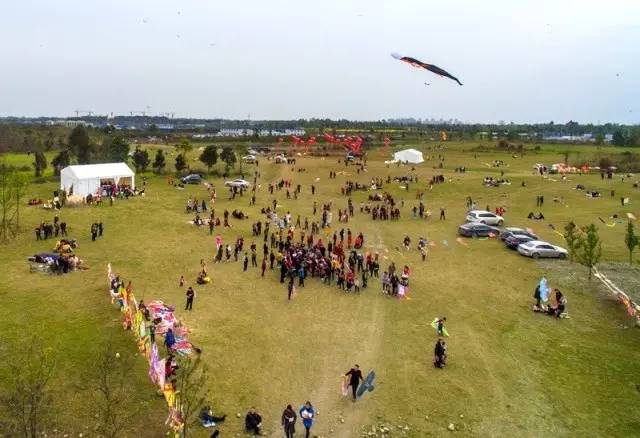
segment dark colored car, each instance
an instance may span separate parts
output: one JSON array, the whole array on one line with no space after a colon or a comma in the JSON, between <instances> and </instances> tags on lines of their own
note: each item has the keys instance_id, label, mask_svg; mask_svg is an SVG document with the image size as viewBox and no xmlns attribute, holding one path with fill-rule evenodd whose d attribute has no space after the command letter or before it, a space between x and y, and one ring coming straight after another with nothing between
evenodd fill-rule
<instances>
[{"instance_id":1,"label":"dark colored car","mask_svg":"<svg viewBox=\"0 0 640 438\"><path fill-rule=\"evenodd\" d=\"M509 227L504 229L500 235L501 240L505 241L507 238L515 234L520 235L528 236L532 238L532 240L537 240L538 236L533 233L530 232L525 229L512 227Z\"/></svg>"},{"instance_id":2,"label":"dark colored car","mask_svg":"<svg viewBox=\"0 0 640 438\"><path fill-rule=\"evenodd\" d=\"M528 235L511 233L504 241L506 246L511 249L516 250L519 244L531 241L538 239Z\"/></svg>"},{"instance_id":3,"label":"dark colored car","mask_svg":"<svg viewBox=\"0 0 640 438\"><path fill-rule=\"evenodd\" d=\"M500 235L500 229L495 227L484 224L477 222L470 222L459 226L458 232L461 236L470 237L486 237L490 235Z\"/></svg>"},{"instance_id":4,"label":"dark colored car","mask_svg":"<svg viewBox=\"0 0 640 438\"><path fill-rule=\"evenodd\" d=\"M202 177L198 174L191 174L182 178L181 180L183 184L197 184L201 183L202 179Z\"/></svg>"}]
</instances>

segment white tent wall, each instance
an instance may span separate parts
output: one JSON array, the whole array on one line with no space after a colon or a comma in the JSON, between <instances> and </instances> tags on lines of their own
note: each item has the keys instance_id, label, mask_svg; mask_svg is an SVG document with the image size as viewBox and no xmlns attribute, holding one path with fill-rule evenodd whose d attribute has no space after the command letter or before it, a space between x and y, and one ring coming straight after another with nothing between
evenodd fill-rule
<instances>
[{"instance_id":1,"label":"white tent wall","mask_svg":"<svg viewBox=\"0 0 640 438\"><path fill-rule=\"evenodd\" d=\"M420 151L413 149L407 149L394 153L394 162L405 162L413 164L418 164L424 162L423 155Z\"/></svg>"},{"instance_id":2,"label":"white tent wall","mask_svg":"<svg viewBox=\"0 0 640 438\"><path fill-rule=\"evenodd\" d=\"M135 190L135 175L125 163L107 163L104 164L69 166L63 169L60 174L60 188L68 193L71 189L75 195L84 196L91 194L93 195L98 194L102 180L112 180L117 185L125 181L130 184L131 188Z\"/></svg>"}]
</instances>

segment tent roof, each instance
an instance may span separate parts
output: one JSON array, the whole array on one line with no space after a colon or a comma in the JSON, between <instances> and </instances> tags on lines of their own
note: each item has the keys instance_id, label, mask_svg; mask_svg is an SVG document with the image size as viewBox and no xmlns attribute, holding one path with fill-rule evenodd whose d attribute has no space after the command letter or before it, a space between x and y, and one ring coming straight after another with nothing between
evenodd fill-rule
<instances>
[{"instance_id":1,"label":"tent roof","mask_svg":"<svg viewBox=\"0 0 640 438\"><path fill-rule=\"evenodd\" d=\"M134 172L123 162L118 163L108 163L84 165L74 165L66 167L62 171L66 173L65 171L70 171L77 179L83 179L103 177L124 176L135 176Z\"/></svg>"},{"instance_id":2,"label":"tent roof","mask_svg":"<svg viewBox=\"0 0 640 438\"><path fill-rule=\"evenodd\" d=\"M424 161L422 152L415 149L404 149L406 150L399 151L394 153L394 160L399 161L407 161L411 162L415 164L420 163Z\"/></svg>"},{"instance_id":3,"label":"tent roof","mask_svg":"<svg viewBox=\"0 0 640 438\"><path fill-rule=\"evenodd\" d=\"M422 152L412 148L408 148L410 149L406 149L396 152L396 154L400 153L404 153L419 154L420 154L421 156Z\"/></svg>"}]
</instances>

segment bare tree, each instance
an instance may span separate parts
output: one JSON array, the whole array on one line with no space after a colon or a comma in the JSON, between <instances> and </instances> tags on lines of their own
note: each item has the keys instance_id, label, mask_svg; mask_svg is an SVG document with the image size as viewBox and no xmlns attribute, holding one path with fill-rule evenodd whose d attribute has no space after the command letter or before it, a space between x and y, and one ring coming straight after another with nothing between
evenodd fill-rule
<instances>
[{"instance_id":1,"label":"bare tree","mask_svg":"<svg viewBox=\"0 0 640 438\"><path fill-rule=\"evenodd\" d=\"M54 365L53 349L42 347L41 341L34 336L30 341L26 350L23 354L18 355L17 360L9 366L13 384L0 399L11 426L16 434L28 438L35 438L39 433L42 427L44 407L50 403L51 398L48 388L49 381L53 373Z\"/></svg>"},{"instance_id":2,"label":"bare tree","mask_svg":"<svg viewBox=\"0 0 640 438\"><path fill-rule=\"evenodd\" d=\"M132 394L126 380L127 370L131 369L130 359L126 359L115 352L112 340L108 339L101 353L97 358L94 369L97 375L88 378L95 382L94 390L96 397L96 405L99 422L98 432L102 437L115 438L123 435L126 426L132 417L136 414L131 405Z\"/></svg>"},{"instance_id":3,"label":"bare tree","mask_svg":"<svg viewBox=\"0 0 640 438\"><path fill-rule=\"evenodd\" d=\"M6 241L16 236L20 227L20 205L26 189L26 179L11 167L3 163L0 166L0 240Z\"/></svg>"},{"instance_id":4,"label":"bare tree","mask_svg":"<svg viewBox=\"0 0 640 438\"><path fill-rule=\"evenodd\" d=\"M185 358L178 359L177 387L178 391L177 398L177 408L181 411L184 424L182 434L182 438L187 438L190 426L197 423L200 408L204 405L208 392L206 385L207 368L198 355L195 359Z\"/></svg>"}]
</instances>

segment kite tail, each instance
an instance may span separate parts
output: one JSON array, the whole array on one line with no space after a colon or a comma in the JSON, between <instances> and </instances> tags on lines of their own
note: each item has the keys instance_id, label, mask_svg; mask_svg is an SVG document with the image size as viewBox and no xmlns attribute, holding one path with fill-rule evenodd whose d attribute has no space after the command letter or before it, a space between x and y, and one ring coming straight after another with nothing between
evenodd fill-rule
<instances>
[{"instance_id":1,"label":"kite tail","mask_svg":"<svg viewBox=\"0 0 640 438\"><path fill-rule=\"evenodd\" d=\"M457 78L455 79L457 83L461 86L463 86L463 85Z\"/></svg>"}]
</instances>

